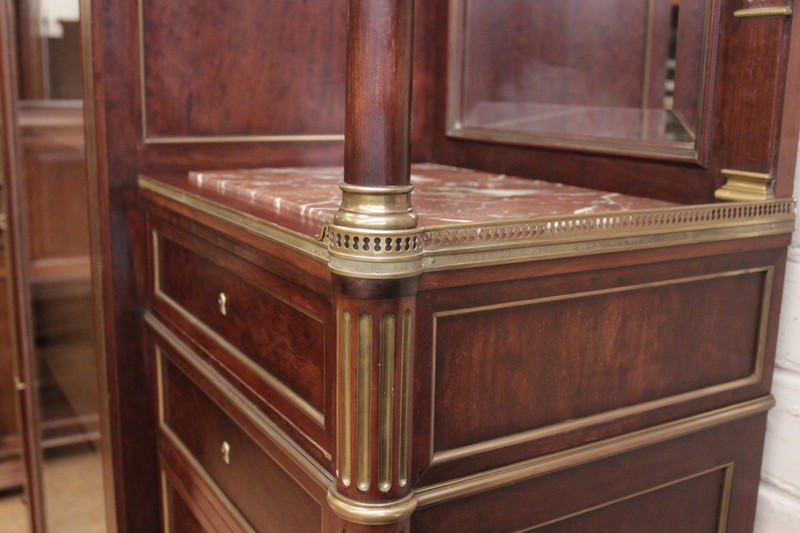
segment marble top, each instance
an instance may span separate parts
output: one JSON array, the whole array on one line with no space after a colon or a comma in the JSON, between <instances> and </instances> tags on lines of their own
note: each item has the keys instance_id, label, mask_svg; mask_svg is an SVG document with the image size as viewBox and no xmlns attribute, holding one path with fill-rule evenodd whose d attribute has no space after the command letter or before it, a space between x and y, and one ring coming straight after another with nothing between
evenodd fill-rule
<instances>
[{"instance_id":1,"label":"marble top","mask_svg":"<svg viewBox=\"0 0 800 533\"><path fill-rule=\"evenodd\" d=\"M419 226L424 227L453 224L523 219L563 215L574 215L672 207L678 204L645 198L493 173L427 163L411 165L411 182L416 187L412 195L412 204L419 217ZM196 186L266 208L283 220L296 219L296 226L303 233L311 235L332 219L339 207L341 192L338 186L343 180L343 167L325 168L277 168L198 172L190 173L189 179Z\"/></svg>"}]
</instances>

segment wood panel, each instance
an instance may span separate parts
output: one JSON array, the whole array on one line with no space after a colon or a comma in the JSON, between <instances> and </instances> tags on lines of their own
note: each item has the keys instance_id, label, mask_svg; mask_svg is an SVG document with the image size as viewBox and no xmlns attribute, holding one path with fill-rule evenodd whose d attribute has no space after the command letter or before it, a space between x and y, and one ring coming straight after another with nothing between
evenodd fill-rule
<instances>
[{"instance_id":1,"label":"wood panel","mask_svg":"<svg viewBox=\"0 0 800 533\"><path fill-rule=\"evenodd\" d=\"M587 464L546 474L489 491L423 508L412 517L412 531L438 531L444 529L468 533L541 531L549 533L572 531L590 531L600 533L678 532L693 533L744 533L752 530L761 448L760 432L764 427L766 415L758 415L684 437Z\"/></svg>"},{"instance_id":2,"label":"wood panel","mask_svg":"<svg viewBox=\"0 0 800 533\"><path fill-rule=\"evenodd\" d=\"M52 262L63 261L67 258L87 257L89 253L89 233L85 155L83 131L83 107L77 102L31 102L22 104L20 112L24 169L24 177L27 181L27 218L31 240L30 251L35 270L39 261Z\"/></svg>"},{"instance_id":3,"label":"wood panel","mask_svg":"<svg viewBox=\"0 0 800 533\"><path fill-rule=\"evenodd\" d=\"M142 12L145 135L150 140L191 137L198 141L208 137L312 135L342 135L344 130L345 30L346 0L303 2L287 0L267 2L221 2L194 0L171 5L153 0L140 0Z\"/></svg>"},{"instance_id":4,"label":"wood panel","mask_svg":"<svg viewBox=\"0 0 800 533\"><path fill-rule=\"evenodd\" d=\"M206 395L192 381L167 359L163 359L161 400L164 426L204 469L248 521L259 531L283 530L303 532L320 531L321 511L320 505L307 493ZM221 451L222 443L227 443L230 451L227 457Z\"/></svg>"},{"instance_id":5,"label":"wood panel","mask_svg":"<svg viewBox=\"0 0 800 533\"><path fill-rule=\"evenodd\" d=\"M435 313L435 451L446 450L565 421L579 419L706 388L759 377L763 302L772 287L766 271L742 273L723 273L717 277L677 280L564 295L476 308Z\"/></svg>"},{"instance_id":6,"label":"wood panel","mask_svg":"<svg viewBox=\"0 0 800 533\"><path fill-rule=\"evenodd\" d=\"M432 428L413 437L417 469L423 486L629 432L766 394L770 383L780 307L780 284L783 274L783 250L759 249L755 242L729 242L557 260L423 275L416 325L415 427Z\"/></svg>"},{"instance_id":7,"label":"wood panel","mask_svg":"<svg viewBox=\"0 0 800 533\"><path fill-rule=\"evenodd\" d=\"M192 512L181 496L169 483L165 482L167 492L165 497L166 501L165 520L166 523L165 528L166 533L207 533L214 530L203 527L198 519Z\"/></svg>"},{"instance_id":8,"label":"wood panel","mask_svg":"<svg viewBox=\"0 0 800 533\"><path fill-rule=\"evenodd\" d=\"M244 277L244 273L228 270L222 265L234 263L234 259L208 247L201 252L190 249L170 238L156 234L155 239L158 284L155 288L155 297L199 321L209 333L219 335L237 353L279 380L316 410L321 420L324 407L325 320L321 313L328 311L324 303L312 300L284 282L264 272L256 278ZM312 310L303 306L306 302L314 304Z\"/></svg>"}]
</instances>

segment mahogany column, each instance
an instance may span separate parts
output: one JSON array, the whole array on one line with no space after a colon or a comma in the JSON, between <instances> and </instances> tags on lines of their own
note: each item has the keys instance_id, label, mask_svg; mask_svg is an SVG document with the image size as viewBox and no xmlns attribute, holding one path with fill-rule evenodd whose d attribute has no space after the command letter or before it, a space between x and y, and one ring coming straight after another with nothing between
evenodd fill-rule
<instances>
[{"instance_id":1,"label":"mahogany column","mask_svg":"<svg viewBox=\"0 0 800 533\"><path fill-rule=\"evenodd\" d=\"M413 21L413 0L349 0L345 159L345 175L341 206L328 231L330 266L333 273L338 335L337 360L337 419L336 486L331 489L328 497L336 533L406 532L417 502L412 494L411 435L414 325L422 240L416 229L418 219L411 206L409 148Z\"/></svg>"},{"instance_id":2,"label":"mahogany column","mask_svg":"<svg viewBox=\"0 0 800 533\"><path fill-rule=\"evenodd\" d=\"M410 206L409 142L413 28L413 0L348 0L348 40L345 153L345 173L342 206L334 222L339 226L383 229L408 229L416 226L416 216Z\"/></svg>"}]
</instances>

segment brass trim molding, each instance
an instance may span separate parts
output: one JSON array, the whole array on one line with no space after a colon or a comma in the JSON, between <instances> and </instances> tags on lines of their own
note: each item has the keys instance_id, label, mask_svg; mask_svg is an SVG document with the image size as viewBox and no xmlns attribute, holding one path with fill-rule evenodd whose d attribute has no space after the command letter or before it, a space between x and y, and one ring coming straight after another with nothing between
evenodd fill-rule
<instances>
[{"instance_id":1,"label":"brass trim molding","mask_svg":"<svg viewBox=\"0 0 800 533\"><path fill-rule=\"evenodd\" d=\"M220 203L210 201L198 196L168 185L158 180L139 175L138 184L140 188L184 205L204 214L227 223L274 242L285 245L305 255L322 260L327 260L328 253L324 244L312 238L259 218L247 214Z\"/></svg>"},{"instance_id":2,"label":"brass trim molding","mask_svg":"<svg viewBox=\"0 0 800 533\"><path fill-rule=\"evenodd\" d=\"M331 489L328 493L327 500L330 507L337 516L354 523L365 525L387 525L399 522L411 516L418 504L417 500L411 495L399 500L383 503L370 504L356 501L348 498Z\"/></svg>"},{"instance_id":3,"label":"brass trim molding","mask_svg":"<svg viewBox=\"0 0 800 533\"><path fill-rule=\"evenodd\" d=\"M775 16L783 16L790 17L793 13L792 8L788 7L762 7L760 8L747 8L738 10L734 12L734 16L738 18L770 17Z\"/></svg>"},{"instance_id":4,"label":"brass trim molding","mask_svg":"<svg viewBox=\"0 0 800 533\"><path fill-rule=\"evenodd\" d=\"M760 201L772 199L773 197L772 187L774 182L774 178L771 174L724 169L720 173L727 178L726 183L719 189L715 191L715 198L724 201Z\"/></svg>"},{"instance_id":5,"label":"brass trim molding","mask_svg":"<svg viewBox=\"0 0 800 533\"><path fill-rule=\"evenodd\" d=\"M539 457L525 461L418 489L414 495L421 508L470 496L558 471L563 470L681 437L766 412L776 404L774 398L770 395L764 397L683 419Z\"/></svg>"},{"instance_id":6,"label":"brass trim molding","mask_svg":"<svg viewBox=\"0 0 800 533\"><path fill-rule=\"evenodd\" d=\"M496 221L479 223L462 223L406 229L377 229L345 227L330 223L322 228L317 239L312 238L141 175L139 179L140 187L218 219L327 263L331 271L344 276L377 279L405 278L425 272L504 264L556 257L564 257L722 240L747 238L791 233L794 229L795 201L790 199L720 203L654 209Z\"/></svg>"},{"instance_id":7,"label":"brass trim molding","mask_svg":"<svg viewBox=\"0 0 800 533\"><path fill-rule=\"evenodd\" d=\"M564 470L682 437L732 422L763 413L775 405L775 400L771 395L753 400L649 428L490 470L421 488L399 500L375 504L358 502L341 495L332 487L328 492L327 501L334 513L345 520L364 525L386 525L399 522L409 517L418 508L423 508L471 496L559 471ZM728 467L723 465L704 473ZM726 507L723 500L720 512ZM726 482L733 478L726 476Z\"/></svg>"}]
</instances>

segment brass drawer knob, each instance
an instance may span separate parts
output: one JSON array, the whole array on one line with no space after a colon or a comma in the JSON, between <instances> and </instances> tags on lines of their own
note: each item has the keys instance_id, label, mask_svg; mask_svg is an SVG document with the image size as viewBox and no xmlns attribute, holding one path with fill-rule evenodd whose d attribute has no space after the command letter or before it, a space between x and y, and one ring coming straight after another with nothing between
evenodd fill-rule
<instances>
[{"instance_id":1,"label":"brass drawer knob","mask_svg":"<svg viewBox=\"0 0 800 533\"><path fill-rule=\"evenodd\" d=\"M218 301L219 311L223 316L227 316L227 304L228 300L227 296L224 292L220 292L218 297Z\"/></svg>"},{"instance_id":2,"label":"brass drawer knob","mask_svg":"<svg viewBox=\"0 0 800 533\"><path fill-rule=\"evenodd\" d=\"M228 442L227 441L223 441L222 445L220 450L222 454L223 461L228 465L230 464L230 454L231 448Z\"/></svg>"}]
</instances>

